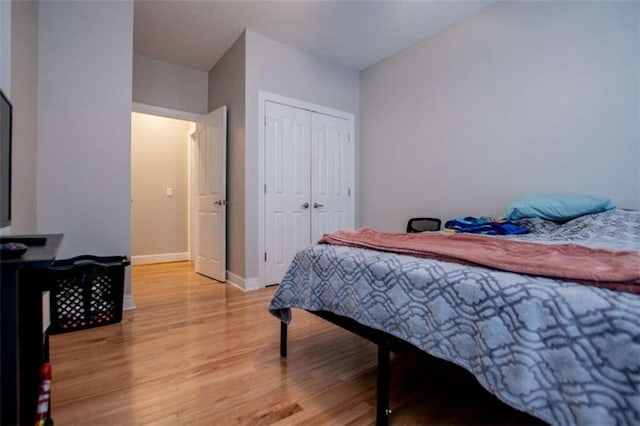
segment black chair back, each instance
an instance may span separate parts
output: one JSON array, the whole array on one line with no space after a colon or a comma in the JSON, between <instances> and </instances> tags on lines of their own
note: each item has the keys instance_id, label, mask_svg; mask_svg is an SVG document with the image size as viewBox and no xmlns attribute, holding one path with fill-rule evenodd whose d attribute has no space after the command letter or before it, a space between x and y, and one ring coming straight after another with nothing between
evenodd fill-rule
<instances>
[{"instance_id":1,"label":"black chair back","mask_svg":"<svg viewBox=\"0 0 640 426\"><path fill-rule=\"evenodd\" d=\"M427 231L436 231L440 230L441 224L441 220L437 218L412 218L408 220L407 229L407 233L415 233Z\"/></svg>"}]
</instances>

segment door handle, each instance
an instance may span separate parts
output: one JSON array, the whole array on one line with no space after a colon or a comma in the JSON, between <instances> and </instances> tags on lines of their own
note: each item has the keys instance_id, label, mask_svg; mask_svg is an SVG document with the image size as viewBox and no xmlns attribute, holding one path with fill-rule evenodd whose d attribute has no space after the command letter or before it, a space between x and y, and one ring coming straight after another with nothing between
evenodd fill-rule
<instances>
[{"instance_id":1,"label":"door handle","mask_svg":"<svg viewBox=\"0 0 640 426\"><path fill-rule=\"evenodd\" d=\"M315 203L314 201L313 207L317 209L317 208L321 208L325 206L323 204Z\"/></svg>"},{"instance_id":2,"label":"door handle","mask_svg":"<svg viewBox=\"0 0 640 426\"><path fill-rule=\"evenodd\" d=\"M226 200L219 200L213 203L216 205L217 205L221 206L226 205Z\"/></svg>"},{"instance_id":3,"label":"door handle","mask_svg":"<svg viewBox=\"0 0 640 426\"><path fill-rule=\"evenodd\" d=\"M306 202L300 206L304 209L308 209L310 205L308 202Z\"/></svg>"}]
</instances>

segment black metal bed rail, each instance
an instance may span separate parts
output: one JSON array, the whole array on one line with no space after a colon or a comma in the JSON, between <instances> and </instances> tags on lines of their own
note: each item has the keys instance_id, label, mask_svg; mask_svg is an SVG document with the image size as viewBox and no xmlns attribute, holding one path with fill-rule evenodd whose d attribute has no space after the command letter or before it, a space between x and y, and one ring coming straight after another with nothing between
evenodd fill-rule
<instances>
[{"instance_id":1,"label":"black metal bed rail","mask_svg":"<svg viewBox=\"0 0 640 426\"><path fill-rule=\"evenodd\" d=\"M406 352L419 354L429 358L433 358L417 347L405 341L387 333L361 324L352 319L338 315L325 311L307 311L313 314L341 327L376 344L378 348L376 413L376 425L381 426L387 426L389 422L389 417L392 412L389 406L390 368L390 352ZM280 345L280 354L283 358L287 356L287 331L288 327L285 322L281 322Z\"/></svg>"}]
</instances>

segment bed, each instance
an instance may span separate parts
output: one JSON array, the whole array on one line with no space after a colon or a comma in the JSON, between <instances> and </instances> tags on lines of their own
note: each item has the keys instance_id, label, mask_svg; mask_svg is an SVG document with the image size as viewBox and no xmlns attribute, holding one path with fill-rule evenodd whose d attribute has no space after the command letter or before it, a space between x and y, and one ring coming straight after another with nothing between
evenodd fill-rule
<instances>
[{"instance_id":1,"label":"bed","mask_svg":"<svg viewBox=\"0 0 640 426\"><path fill-rule=\"evenodd\" d=\"M319 244L298 252L272 300L269 309L282 323L282 355L286 355L286 327L292 319L291 308L304 309L369 338L379 345L378 401L377 422L383 424L387 422L388 351L403 343L467 369L484 388L507 404L552 424L564 425L575 424L640 424L640 295L554 279L358 248ZM532 230L529 234L502 238L552 244L569 242L593 248L640 251L640 212L615 209L583 216L563 224L537 219L525 219L519 222Z\"/></svg>"}]
</instances>

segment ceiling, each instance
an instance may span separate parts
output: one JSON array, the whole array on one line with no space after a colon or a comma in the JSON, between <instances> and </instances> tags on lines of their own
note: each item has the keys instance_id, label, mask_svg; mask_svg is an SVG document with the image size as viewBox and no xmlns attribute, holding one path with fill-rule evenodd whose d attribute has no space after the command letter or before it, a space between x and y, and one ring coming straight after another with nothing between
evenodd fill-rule
<instances>
[{"instance_id":1,"label":"ceiling","mask_svg":"<svg viewBox=\"0 0 640 426\"><path fill-rule=\"evenodd\" d=\"M493 3L489 0L467 1L311 1L307 0L289 1L194 1L184 0L164 1L136 0L134 20L134 51L139 54L205 71L209 71L239 36L245 28L354 70L361 70L402 49L437 32Z\"/></svg>"}]
</instances>

